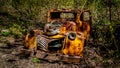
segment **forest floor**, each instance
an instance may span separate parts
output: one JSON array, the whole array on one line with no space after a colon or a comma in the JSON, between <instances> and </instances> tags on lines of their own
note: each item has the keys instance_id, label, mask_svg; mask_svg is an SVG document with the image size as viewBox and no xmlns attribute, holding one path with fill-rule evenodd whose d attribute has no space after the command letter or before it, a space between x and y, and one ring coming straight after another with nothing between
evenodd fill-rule
<instances>
[{"instance_id":1,"label":"forest floor","mask_svg":"<svg viewBox=\"0 0 120 68\"><path fill-rule=\"evenodd\" d=\"M97 53L97 49L95 47L89 46L85 46L83 52L84 55L79 64L66 63L60 62L54 62L54 63L41 60L38 62L34 62L34 58L36 58L31 56L27 57L24 55L26 54L20 53L20 48L24 46L22 45L15 45L9 44L9 45L4 43L0 43L0 68L119 68L120 65L118 64L120 64L119 61L115 62L114 60L110 59L105 60L104 58ZM14 40L12 37L10 40ZM22 40L21 42L23 43Z\"/></svg>"}]
</instances>

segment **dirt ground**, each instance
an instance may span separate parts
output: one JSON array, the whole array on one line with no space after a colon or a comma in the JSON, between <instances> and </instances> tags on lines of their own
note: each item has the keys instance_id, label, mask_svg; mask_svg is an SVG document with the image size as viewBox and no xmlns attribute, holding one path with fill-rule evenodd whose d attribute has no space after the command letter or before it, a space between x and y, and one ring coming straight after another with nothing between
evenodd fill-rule
<instances>
[{"instance_id":1,"label":"dirt ground","mask_svg":"<svg viewBox=\"0 0 120 68\"><path fill-rule=\"evenodd\" d=\"M83 57L80 62L81 63L76 64L72 63L56 62L51 62L40 60L38 61L40 62L34 62L34 60L35 56L30 56L29 52L28 54L24 52L21 52L21 48L22 48L24 44L23 43L23 38L22 41L14 43L15 44L11 43L16 40L12 38L9 38L9 42L12 42L8 44L9 43L5 44L7 43L0 43L0 68L118 68L120 67L119 62L120 61L116 62L111 59L109 59L105 60L102 56L103 55L99 54L97 47L95 47L89 44L84 47L83 53ZM0 42L5 42L5 40L1 40Z\"/></svg>"}]
</instances>

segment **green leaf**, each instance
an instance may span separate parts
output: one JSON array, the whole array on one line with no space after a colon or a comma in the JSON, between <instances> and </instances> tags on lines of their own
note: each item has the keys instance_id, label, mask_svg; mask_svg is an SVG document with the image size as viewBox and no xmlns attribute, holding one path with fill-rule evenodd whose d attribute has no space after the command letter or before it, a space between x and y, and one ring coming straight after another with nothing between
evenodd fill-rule
<instances>
[{"instance_id":1,"label":"green leaf","mask_svg":"<svg viewBox=\"0 0 120 68\"><path fill-rule=\"evenodd\" d=\"M12 33L8 30L3 30L2 29L1 34L7 36L11 34Z\"/></svg>"},{"instance_id":2,"label":"green leaf","mask_svg":"<svg viewBox=\"0 0 120 68\"><path fill-rule=\"evenodd\" d=\"M40 60L39 59L35 57L33 60L34 63L40 62Z\"/></svg>"}]
</instances>

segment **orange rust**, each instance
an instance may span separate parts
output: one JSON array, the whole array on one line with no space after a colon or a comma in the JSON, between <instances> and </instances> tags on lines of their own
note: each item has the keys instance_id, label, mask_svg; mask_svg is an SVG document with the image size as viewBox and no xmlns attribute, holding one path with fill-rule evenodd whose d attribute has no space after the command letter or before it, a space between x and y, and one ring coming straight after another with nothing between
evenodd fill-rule
<instances>
[{"instance_id":1,"label":"orange rust","mask_svg":"<svg viewBox=\"0 0 120 68\"><path fill-rule=\"evenodd\" d=\"M39 33L40 34L44 33L39 30L35 29L36 30L30 30L29 34L28 32L27 35L25 37L25 45L28 49L32 50L34 50L32 49L37 50L37 46L36 37Z\"/></svg>"},{"instance_id":2,"label":"orange rust","mask_svg":"<svg viewBox=\"0 0 120 68\"><path fill-rule=\"evenodd\" d=\"M81 56L82 58L82 52L84 44L84 38L80 38L76 37L75 40L71 40L67 38L69 37L67 36L64 42L65 43L64 46L65 46L63 50L61 51L66 55L77 56ZM77 34L76 33L76 35L77 35Z\"/></svg>"}]
</instances>

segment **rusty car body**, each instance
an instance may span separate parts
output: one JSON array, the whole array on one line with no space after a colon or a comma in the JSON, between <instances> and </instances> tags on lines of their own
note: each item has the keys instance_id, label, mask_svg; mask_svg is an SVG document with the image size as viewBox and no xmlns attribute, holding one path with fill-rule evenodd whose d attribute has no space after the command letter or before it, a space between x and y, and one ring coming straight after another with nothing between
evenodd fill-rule
<instances>
[{"instance_id":1,"label":"rusty car body","mask_svg":"<svg viewBox=\"0 0 120 68\"><path fill-rule=\"evenodd\" d=\"M36 56L39 58L43 59L43 58L45 59L46 54L48 57L52 56L53 58L53 54L58 56L58 53L61 57L65 56L63 57L65 58L59 58L59 60L63 59L64 61L69 57L70 58L71 56L72 61L74 57L78 57L77 62L83 55L82 53L85 42L85 40L89 38L91 28L92 20L91 16L90 15L90 11L88 10L63 10L53 9L48 11L47 22L44 27L44 30L39 30L37 29L29 31L25 38L25 46L29 49L33 50L37 52ZM67 62L71 62L68 59L67 60ZM50 60L50 58L47 58L47 60Z\"/></svg>"}]
</instances>

